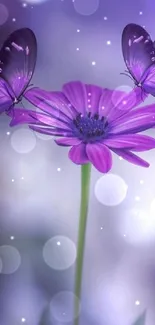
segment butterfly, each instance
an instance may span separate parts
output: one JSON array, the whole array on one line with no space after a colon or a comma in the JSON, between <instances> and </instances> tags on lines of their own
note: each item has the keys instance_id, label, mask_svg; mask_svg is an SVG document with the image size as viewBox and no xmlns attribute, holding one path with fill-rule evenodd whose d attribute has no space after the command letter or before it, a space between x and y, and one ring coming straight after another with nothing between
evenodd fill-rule
<instances>
[{"instance_id":1,"label":"butterfly","mask_svg":"<svg viewBox=\"0 0 155 325\"><path fill-rule=\"evenodd\" d=\"M124 29L122 35L122 49L124 60L128 70L126 71L129 77L131 77L134 82L136 86L141 87L142 91L146 94L150 94L155 96L155 42L152 41L150 36L144 28L139 25L131 23L127 25Z\"/></svg>"},{"instance_id":2,"label":"butterfly","mask_svg":"<svg viewBox=\"0 0 155 325\"><path fill-rule=\"evenodd\" d=\"M4 111L8 112L17 104L21 101L23 96L28 99L27 92L27 88L31 85L29 85L33 75L36 63L37 55L37 43L36 38L32 30L28 28L23 28L15 31L7 38L2 47L0 51L0 113L4 112Z\"/></svg>"}]
</instances>

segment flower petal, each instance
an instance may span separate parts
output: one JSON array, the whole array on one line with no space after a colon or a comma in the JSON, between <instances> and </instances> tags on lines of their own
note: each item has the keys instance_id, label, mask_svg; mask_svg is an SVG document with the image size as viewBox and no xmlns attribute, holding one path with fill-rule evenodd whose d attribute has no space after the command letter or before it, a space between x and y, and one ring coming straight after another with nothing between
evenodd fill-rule
<instances>
[{"instance_id":1,"label":"flower petal","mask_svg":"<svg viewBox=\"0 0 155 325\"><path fill-rule=\"evenodd\" d=\"M63 93L58 91L52 92L46 91L42 89L36 87L26 91L24 94L24 97L35 106L46 112L54 117L58 118L58 117L65 121L69 119L71 119L76 116L77 113L74 108L72 108L68 100Z\"/></svg>"},{"instance_id":2,"label":"flower petal","mask_svg":"<svg viewBox=\"0 0 155 325\"><path fill-rule=\"evenodd\" d=\"M71 160L76 164L82 165L83 164L87 164L89 161L88 157L86 153L86 145L82 143L81 144L74 146L71 148L68 155Z\"/></svg>"},{"instance_id":3,"label":"flower petal","mask_svg":"<svg viewBox=\"0 0 155 325\"><path fill-rule=\"evenodd\" d=\"M100 101L99 107L99 111L100 115L104 115L104 116L108 117L108 121L112 121L121 116L128 113L131 109L138 105L143 101L144 98L144 94L142 97L142 91L140 87L136 87L138 88L134 88L131 92L127 93L122 91L117 90L103 89L103 92ZM146 95L145 95L146 98L148 96Z\"/></svg>"},{"instance_id":4,"label":"flower petal","mask_svg":"<svg viewBox=\"0 0 155 325\"><path fill-rule=\"evenodd\" d=\"M84 86L86 87L87 99L87 107L86 105L87 111L92 113L92 115L99 113L99 104L100 100L103 90L101 87L93 85L87 84Z\"/></svg>"},{"instance_id":5,"label":"flower petal","mask_svg":"<svg viewBox=\"0 0 155 325\"><path fill-rule=\"evenodd\" d=\"M130 151L126 150L112 149L113 152L120 156L124 159L133 164L144 167L149 167L150 165L150 164L141 158L134 154Z\"/></svg>"},{"instance_id":6,"label":"flower petal","mask_svg":"<svg viewBox=\"0 0 155 325\"><path fill-rule=\"evenodd\" d=\"M63 137L61 138L55 140L55 141L57 145L64 146L73 146L77 145L81 143L81 140L78 139L74 137Z\"/></svg>"},{"instance_id":7,"label":"flower petal","mask_svg":"<svg viewBox=\"0 0 155 325\"><path fill-rule=\"evenodd\" d=\"M114 134L125 134L138 133L146 130L155 126L155 116L152 114L145 114L145 112L142 116L142 114L135 114L135 116L130 116L132 117L121 120L117 120L110 125L109 134L109 135Z\"/></svg>"},{"instance_id":8,"label":"flower petal","mask_svg":"<svg viewBox=\"0 0 155 325\"><path fill-rule=\"evenodd\" d=\"M70 103L71 103L78 113L80 113L84 115L86 111L87 103L87 97L86 88L84 84L82 82L78 81L73 81L75 82L70 82L66 84L63 85L63 92L65 96L66 96Z\"/></svg>"},{"instance_id":9,"label":"flower petal","mask_svg":"<svg viewBox=\"0 0 155 325\"><path fill-rule=\"evenodd\" d=\"M115 120L120 117L126 114L132 110L133 108L137 106L144 101L144 99L149 95L145 93L144 93L142 89L139 87L137 87L132 90L132 91L128 93L124 93L116 102L114 106L115 106L111 112L111 114L109 117L109 121ZM114 95L116 94L113 94L113 98L114 100Z\"/></svg>"},{"instance_id":10,"label":"flower petal","mask_svg":"<svg viewBox=\"0 0 155 325\"><path fill-rule=\"evenodd\" d=\"M110 150L104 145L100 143L88 143L86 146L86 152L90 161L94 166L95 168L101 172L106 173L111 169L112 165L112 156Z\"/></svg>"},{"instance_id":11,"label":"flower petal","mask_svg":"<svg viewBox=\"0 0 155 325\"><path fill-rule=\"evenodd\" d=\"M129 135L124 135L114 136L103 140L103 143L109 147L111 148L122 149L129 149L131 150L136 149L136 151L142 151L149 150L155 148L155 139L149 136L136 134L133 134Z\"/></svg>"},{"instance_id":12,"label":"flower petal","mask_svg":"<svg viewBox=\"0 0 155 325\"><path fill-rule=\"evenodd\" d=\"M68 137L72 135L72 133L67 130L59 129L52 128L48 128L44 126L44 127L42 126L33 125L29 126L30 129L36 132L43 134L45 134L53 136L67 136L65 137L69 136Z\"/></svg>"},{"instance_id":13,"label":"flower petal","mask_svg":"<svg viewBox=\"0 0 155 325\"><path fill-rule=\"evenodd\" d=\"M37 120L34 115L33 117L33 113L36 114L36 112L34 111L28 110L21 108L17 108L12 109L6 114L12 118L12 119L10 123L10 126L14 126L20 124L33 124L37 123Z\"/></svg>"},{"instance_id":14,"label":"flower petal","mask_svg":"<svg viewBox=\"0 0 155 325\"><path fill-rule=\"evenodd\" d=\"M31 111L30 115L32 115L35 119L36 117L36 120L48 126L61 128L65 129L70 130L70 125L66 122L64 122L58 119L54 118L49 115L42 113L35 112Z\"/></svg>"}]
</instances>

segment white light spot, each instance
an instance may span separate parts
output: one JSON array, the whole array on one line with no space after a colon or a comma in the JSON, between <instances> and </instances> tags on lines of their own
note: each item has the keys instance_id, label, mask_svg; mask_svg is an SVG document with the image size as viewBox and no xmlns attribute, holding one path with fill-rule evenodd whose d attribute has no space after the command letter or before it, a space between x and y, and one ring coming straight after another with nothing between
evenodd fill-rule
<instances>
[{"instance_id":1,"label":"white light spot","mask_svg":"<svg viewBox=\"0 0 155 325\"><path fill-rule=\"evenodd\" d=\"M119 155L119 160L123 160L124 159L120 156Z\"/></svg>"},{"instance_id":2,"label":"white light spot","mask_svg":"<svg viewBox=\"0 0 155 325\"><path fill-rule=\"evenodd\" d=\"M141 185L144 184L144 180L140 180L140 183Z\"/></svg>"},{"instance_id":3,"label":"white light spot","mask_svg":"<svg viewBox=\"0 0 155 325\"><path fill-rule=\"evenodd\" d=\"M36 144L36 138L33 132L31 132L31 130L23 128L22 129L18 129L15 131L13 133L11 137L11 144L14 150L19 153L23 154L28 153L34 149Z\"/></svg>"},{"instance_id":4,"label":"white light spot","mask_svg":"<svg viewBox=\"0 0 155 325\"><path fill-rule=\"evenodd\" d=\"M16 238L14 236L10 236L10 239L13 240Z\"/></svg>"},{"instance_id":5,"label":"white light spot","mask_svg":"<svg viewBox=\"0 0 155 325\"><path fill-rule=\"evenodd\" d=\"M21 180L24 180L24 177L22 175Z\"/></svg>"},{"instance_id":6,"label":"white light spot","mask_svg":"<svg viewBox=\"0 0 155 325\"><path fill-rule=\"evenodd\" d=\"M122 235L125 237L126 237L126 234Z\"/></svg>"},{"instance_id":7,"label":"white light spot","mask_svg":"<svg viewBox=\"0 0 155 325\"><path fill-rule=\"evenodd\" d=\"M109 19L105 16L104 19L105 20Z\"/></svg>"},{"instance_id":8,"label":"white light spot","mask_svg":"<svg viewBox=\"0 0 155 325\"><path fill-rule=\"evenodd\" d=\"M103 227L99 228L102 230L103 230Z\"/></svg>"},{"instance_id":9,"label":"white light spot","mask_svg":"<svg viewBox=\"0 0 155 325\"><path fill-rule=\"evenodd\" d=\"M67 291L64 291L60 292L54 296L50 304L50 313L55 320L61 323L67 323L71 322L76 318L78 317L79 313L81 308L79 300L72 292ZM75 301L77 305L78 303L79 305L79 311L78 309L75 315L73 311L74 309Z\"/></svg>"},{"instance_id":10,"label":"white light spot","mask_svg":"<svg viewBox=\"0 0 155 325\"><path fill-rule=\"evenodd\" d=\"M140 10L139 15L142 15L144 13L141 11Z\"/></svg>"},{"instance_id":11,"label":"white light spot","mask_svg":"<svg viewBox=\"0 0 155 325\"><path fill-rule=\"evenodd\" d=\"M136 196L135 199L136 201L140 201L140 197L138 196Z\"/></svg>"},{"instance_id":12,"label":"white light spot","mask_svg":"<svg viewBox=\"0 0 155 325\"><path fill-rule=\"evenodd\" d=\"M10 181L14 182L16 180L13 179Z\"/></svg>"},{"instance_id":13,"label":"white light spot","mask_svg":"<svg viewBox=\"0 0 155 325\"><path fill-rule=\"evenodd\" d=\"M111 45L111 41L109 39L107 42L107 45Z\"/></svg>"},{"instance_id":14,"label":"white light spot","mask_svg":"<svg viewBox=\"0 0 155 325\"><path fill-rule=\"evenodd\" d=\"M77 29L78 34L80 31L80 29Z\"/></svg>"},{"instance_id":15,"label":"white light spot","mask_svg":"<svg viewBox=\"0 0 155 325\"><path fill-rule=\"evenodd\" d=\"M91 93L88 93L88 96L91 96Z\"/></svg>"},{"instance_id":16,"label":"white light spot","mask_svg":"<svg viewBox=\"0 0 155 325\"><path fill-rule=\"evenodd\" d=\"M16 22L16 18L14 18L13 17L12 22Z\"/></svg>"},{"instance_id":17,"label":"white light spot","mask_svg":"<svg viewBox=\"0 0 155 325\"><path fill-rule=\"evenodd\" d=\"M27 6L27 3L23 3L22 6L24 8L28 7Z\"/></svg>"},{"instance_id":18,"label":"white light spot","mask_svg":"<svg viewBox=\"0 0 155 325\"><path fill-rule=\"evenodd\" d=\"M111 173L107 174L98 179L95 186L95 195L98 201L103 204L107 206L115 206L120 204L126 198L128 187L124 180L119 176L114 174L109 174Z\"/></svg>"},{"instance_id":19,"label":"white light spot","mask_svg":"<svg viewBox=\"0 0 155 325\"><path fill-rule=\"evenodd\" d=\"M59 168L58 166L57 171L60 172L61 170L60 166Z\"/></svg>"},{"instance_id":20,"label":"white light spot","mask_svg":"<svg viewBox=\"0 0 155 325\"><path fill-rule=\"evenodd\" d=\"M106 109L104 108L106 107L102 106L102 110Z\"/></svg>"},{"instance_id":21,"label":"white light spot","mask_svg":"<svg viewBox=\"0 0 155 325\"><path fill-rule=\"evenodd\" d=\"M96 62L94 61L92 61L92 65L95 66L96 64Z\"/></svg>"},{"instance_id":22,"label":"white light spot","mask_svg":"<svg viewBox=\"0 0 155 325\"><path fill-rule=\"evenodd\" d=\"M46 264L52 268L56 270L63 270L67 269L72 265L74 264L76 257L76 247L73 241L68 238L64 236L55 236L46 242L43 249L43 257Z\"/></svg>"},{"instance_id":23,"label":"white light spot","mask_svg":"<svg viewBox=\"0 0 155 325\"><path fill-rule=\"evenodd\" d=\"M79 48L76 48L77 51L79 51Z\"/></svg>"},{"instance_id":24,"label":"white light spot","mask_svg":"<svg viewBox=\"0 0 155 325\"><path fill-rule=\"evenodd\" d=\"M19 252L15 247L7 245L0 247L0 259L1 257L3 267L2 268L2 273L5 274L11 274L15 272L19 267L21 263L21 258Z\"/></svg>"},{"instance_id":25,"label":"white light spot","mask_svg":"<svg viewBox=\"0 0 155 325\"><path fill-rule=\"evenodd\" d=\"M138 305L136 306L140 305L140 301L138 300L136 300L135 303L135 305Z\"/></svg>"},{"instance_id":26,"label":"white light spot","mask_svg":"<svg viewBox=\"0 0 155 325\"><path fill-rule=\"evenodd\" d=\"M26 320L27 319L23 318L22 317L21 322L25 323L23 322L26 322Z\"/></svg>"},{"instance_id":27,"label":"white light spot","mask_svg":"<svg viewBox=\"0 0 155 325\"><path fill-rule=\"evenodd\" d=\"M127 101L125 100L123 100L123 105L126 105Z\"/></svg>"},{"instance_id":28,"label":"white light spot","mask_svg":"<svg viewBox=\"0 0 155 325\"><path fill-rule=\"evenodd\" d=\"M91 108L91 105L88 105L88 108Z\"/></svg>"},{"instance_id":29,"label":"white light spot","mask_svg":"<svg viewBox=\"0 0 155 325\"><path fill-rule=\"evenodd\" d=\"M10 134L9 130L6 134L9 135L10 135Z\"/></svg>"}]
</instances>

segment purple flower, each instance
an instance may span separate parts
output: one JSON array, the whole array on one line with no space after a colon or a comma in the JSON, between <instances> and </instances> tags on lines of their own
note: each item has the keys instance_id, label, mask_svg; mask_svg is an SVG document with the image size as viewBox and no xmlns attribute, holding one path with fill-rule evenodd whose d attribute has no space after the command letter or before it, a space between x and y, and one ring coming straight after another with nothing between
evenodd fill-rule
<instances>
[{"instance_id":1,"label":"purple flower","mask_svg":"<svg viewBox=\"0 0 155 325\"><path fill-rule=\"evenodd\" d=\"M76 164L81 165L90 162L101 172L106 173L112 168L112 152L132 163L138 165L149 168L149 164L141 158L137 156L134 152L141 152L155 148L155 139L145 135L136 134L155 126L155 105L133 109L142 102L141 89L136 88L128 94L120 91L106 89L93 85L87 85L77 81L68 83L63 86L62 92L55 91L50 92L36 88L32 90L28 90L26 96L31 103L41 109L44 113L38 113L32 110L16 109L10 113L12 120L10 125L15 125L23 123L27 123L32 130L42 133L60 137L54 141L61 146L71 146L69 153L69 158Z\"/></svg>"}]
</instances>

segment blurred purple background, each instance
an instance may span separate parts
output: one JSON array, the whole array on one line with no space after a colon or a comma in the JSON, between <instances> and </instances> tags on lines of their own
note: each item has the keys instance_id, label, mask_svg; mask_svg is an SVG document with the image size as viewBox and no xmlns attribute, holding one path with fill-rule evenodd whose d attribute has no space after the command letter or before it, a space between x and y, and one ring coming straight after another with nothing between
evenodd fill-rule
<instances>
[{"instance_id":1,"label":"blurred purple background","mask_svg":"<svg viewBox=\"0 0 155 325\"><path fill-rule=\"evenodd\" d=\"M5 115L0 118L0 145L1 149L0 170L0 308L0 325L19 325L23 323L30 325L53 325L73 324L73 295L80 194L80 168L72 163L67 156L68 149L57 147L52 138L33 133L25 127L9 128L9 119ZM148 170L134 166L115 156L113 168L109 175L104 176L92 169L91 193L87 233L81 304L80 325L130 325L146 307L148 311L146 325L155 325L155 150L140 155L152 164ZM150 0L28 0L0 0L0 39L1 45L10 32L22 27L29 27L35 32L38 42L38 60L32 83L48 90L59 90L66 81L77 80L92 83L105 87L122 89L129 91L133 85L130 79L120 74L125 68L121 51L121 33L126 24L133 22L145 27L155 39L155 2ZM144 104L153 103L153 97L149 97ZM24 102L25 107L30 107L28 103ZM155 135L153 130L147 134Z\"/></svg>"}]
</instances>

